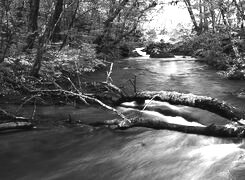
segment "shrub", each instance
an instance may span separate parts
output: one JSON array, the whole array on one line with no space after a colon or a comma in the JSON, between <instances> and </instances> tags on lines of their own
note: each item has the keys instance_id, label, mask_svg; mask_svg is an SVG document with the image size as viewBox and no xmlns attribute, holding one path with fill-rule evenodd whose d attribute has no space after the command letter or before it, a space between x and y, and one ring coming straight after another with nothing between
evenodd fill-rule
<instances>
[{"instance_id":1,"label":"shrub","mask_svg":"<svg viewBox=\"0 0 245 180\"><path fill-rule=\"evenodd\" d=\"M96 57L96 52L94 46L90 44L86 43L82 43L79 48L71 48L68 46L64 47L61 52L57 51L51 51L47 52L53 57L53 60L44 62L44 64L41 73L43 72L47 72L47 71L52 74L58 76L64 73L74 74L74 72L81 74L88 72L93 72L98 69L105 67L106 65L104 61Z\"/></svg>"}]
</instances>

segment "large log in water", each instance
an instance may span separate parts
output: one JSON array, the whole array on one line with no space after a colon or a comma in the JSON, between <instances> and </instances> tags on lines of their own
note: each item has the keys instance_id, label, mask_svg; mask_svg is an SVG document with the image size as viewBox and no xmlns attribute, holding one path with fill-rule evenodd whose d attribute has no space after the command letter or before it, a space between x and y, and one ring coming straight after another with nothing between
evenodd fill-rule
<instances>
[{"instance_id":1,"label":"large log in water","mask_svg":"<svg viewBox=\"0 0 245 180\"><path fill-rule=\"evenodd\" d=\"M215 98L213 98L205 96L200 96L192 94L186 94L177 92L165 91L144 91L136 94L136 96L129 97L125 97L119 101L121 103L124 101L140 101L148 99L153 99L159 101L164 101L174 105L182 105L199 108L205 110L206 110L219 115L232 121L239 121L240 119L244 119L245 117L244 113L240 111L236 108L224 102L221 102Z\"/></svg>"},{"instance_id":2,"label":"large log in water","mask_svg":"<svg viewBox=\"0 0 245 180\"><path fill-rule=\"evenodd\" d=\"M102 122L95 122L88 125L97 126L101 126L106 125L108 126L115 125L120 129L124 130L133 127L144 127L156 129L164 129L177 131L187 133L203 135L218 137L240 137L244 138L245 136L245 130L244 126L239 126L234 124L228 124L225 126L212 125L208 126L187 126L185 125L168 123L164 121L153 119L142 119L137 117L133 119L130 119L130 121L122 121L117 119L104 121Z\"/></svg>"},{"instance_id":3,"label":"large log in water","mask_svg":"<svg viewBox=\"0 0 245 180\"><path fill-rule=\"evenodd\" d=\"M132 127L147 127L157 129L166 129L179 131L189 133L208 135L212 136L233 137L245 137L245 126L240 123L244 118L244 113L240 111L234 107L229 105L224 102L221 102L214 98L209 97L205 96L199 96L192 94L187 94L175 92L165 91L145 91L136 93L136 95L132 96L127 96L121 93L121 91L114 87L110 86L110 91L106 91L106 96L102 93L95 93L89 93L86 95L80 92L75 88L77 92L69 91L60 89L54 90L50 90L34 91L32 92L47 94L58 94L62 97L68 98L69 97L82 100L80 102L87 102L96 104L101 106L108 110L118 114L123 120L118 120L120 119L110 121L98 122L91 124L95 126L100 125L116 125L120 129L126 129ZM198 108L212 112L226 118L231 121L239 122L237 123L232 123L225 126L219 126L215 125L207 126L189 126L177 124L174 124L154 119L142 119L139 117L132 118L128 118L123 114L107 104L111 104L118 105L121 103L129 101L135 101L141 103L146 99L167 102L174 105L183 105ZM118 98L107 98L110 94Z\"/></svg>"},{"instance_id":4,"label":"large log in water","mask_svg":"<svg viewBox=\"0 0 245 180\"><path fill-rule=\"evenodd\" d=\"M120 129L127 129L133 127L145 127L157 129L165 129L178 131L188 133L198 134L219 137L245 137L245 126L240 123L245 117L243 112L228 104L224 102L221 102L217 99L205 96L200 96L192 94L187 94L175 92L165 91L144 91L136 94L136 96L128 97L123 97L120 101L120 103L127 101L137 101L142 104L146 100L153 100L167 102L171 104L178 105L183 105L198 108L209 111L216 114L226 118L231 121L231 123L223 126L213 124L209 126L189 126L178 124L170 123L152 118L144 119L139 117L131 118L129 121L125 120L122 121L118 120L113 120L93 123L92 125L116 125Z\"/></svg>"}]
</instances>

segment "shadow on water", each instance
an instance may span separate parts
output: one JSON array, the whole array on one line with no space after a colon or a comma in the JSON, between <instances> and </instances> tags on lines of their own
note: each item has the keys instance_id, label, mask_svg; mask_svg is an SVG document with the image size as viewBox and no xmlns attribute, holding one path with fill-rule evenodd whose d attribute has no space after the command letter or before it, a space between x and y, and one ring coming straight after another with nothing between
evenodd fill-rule
<instances>
[{"instance_id":1,"label":"shadow on water","mask_svg":"<svg viewBox=\"0 0 245 180\"><path fill-rule=\"evenodd\" d=\"M29 131L16 134L10 134L0 135L0 156L1 162L0 175L1 179L19 179L24 180L43 179L47 180L56 179L84 179L88 180L101 179L121 180L130 179L169 179L173 180L220 179L234 179L243 180L245 176L245 145L244 140L232 139L224 139L188 134L165 130L153 130L145 128L134 128L124 131L112 130L105 128L93 128L86 126L71 128L60 126L40 131ZM124 59L115 64L112 76L115 84L120 85L136 75L137 79L137 88L147 90L176 90L182 92L189 92L200 95L212 96L241 108L245 111L245 101L231 93L245 86L245 82L239 81L230 81L222 79L211 69L202 63L187 59L179 61L177 56L170 61L165 59L150 59L145 57ZM70 106L54 107L37 107L37 117L43 121L57 121L66 119L70 113L73 118L89 122L115 118L108 112L90 107L85 107L78 109ZM186 109L202 119L209 119L210 123L216 119L202 112L196 112L192 109ZM105 80L105 74L98 71L90 80ZM22 113L29 116L32 111L32 107L27 106ZM8 110L14 110L17 108L9 105Z\"/></svg>"}]
</instances>

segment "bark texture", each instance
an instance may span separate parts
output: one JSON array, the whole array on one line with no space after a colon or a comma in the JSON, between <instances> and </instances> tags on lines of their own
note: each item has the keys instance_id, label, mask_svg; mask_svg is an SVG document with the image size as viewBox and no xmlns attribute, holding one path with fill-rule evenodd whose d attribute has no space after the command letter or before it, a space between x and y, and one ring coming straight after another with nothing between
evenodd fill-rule
<instances>
[{"instance_id":1,"label":"bark texture","mask_svg":"<svg viewBox=\"0 0 245 180\"><path fill-rule=\"evenodd\" d=\"M29 0L30 11L29 14L29 20L28 25L29 33L30 33L27 38L27 44L25 48L24 46L24 50L28 49L32 49L34 44L35 39L38 34L37 29L38 31L38 16L39 10L40 0Z\"/></svg>"},{"instance_id":2,"label":"bark texture","mask_svg":"<svg viewBox=\"0 0 245 180\"><path fill-rule=\"evenodd\" d=\"M241 119L244 119L245 117L244 113L240 111L236 108L224 102L220 102L218 99L205 96L200 96L192 94L186 94L177 92L165 91L145 91L137 93L135 97L127 97L124 101L143 100L150 99L154 98L154 100L161 101L165 101L171 103L169 104L178 105L182 105L199 108L205 110L209 111L216 114L228 119L232 121L237 121ZM120 102L123 102L123 98Z\"/></svg>"}]
</instances>

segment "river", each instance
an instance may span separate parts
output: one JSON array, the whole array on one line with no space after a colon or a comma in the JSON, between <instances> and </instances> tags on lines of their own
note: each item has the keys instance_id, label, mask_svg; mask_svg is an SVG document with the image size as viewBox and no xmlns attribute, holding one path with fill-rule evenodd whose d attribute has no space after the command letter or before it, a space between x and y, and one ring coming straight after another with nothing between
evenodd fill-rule
<instances>
[{"instance_id":1,"label":"river","mask_svg":"<svg viewBox=\"0 0 245 180\"><path fill-rule=\"evenodd\" d=\"M9 134L0 134L0 179L13 180L36 180L40 179L47 180L69 179L100 180L140 180L145 179L153 180L157 179L162 180L225 180L245 180L245 143L243 139L227 139L210 137L165 130L155 130L144 128L134 128L122 131L105 128L94 128L85 126L77 127L66 127L59 125L52 128ZM137 90L172 90L182 92L189 92L199 95L205 95L217 98L245 110L245 99L238 96L236 92L245 87L245 81L231 81L223 79L217 75L216 71L196 59L178 56L174 58L164 59L151 59L148 56L124 59L115 62L112 77L115 84L128 86L125 91L129 93L133 93L133 88L129 88L128 79L136 77L137 83ZM78 119L88 122L115 118L112 114L103 110L92 107L75 108L71 106L54 106L50 107L37 107L37 118L41 121L64 120L70 114L73 119ZM198 111L192 108L184 108L204 122L217 122L218 116L202 111ZM105 80L105 73L97 72L92 76L90 80ZM27 115L32 113L32 107L27 106L22 113ZM4 106L10 110L16 110L16 106ZM128 108L121 108L122 111L128 111Z\"/></svg>"}]
</instances>

